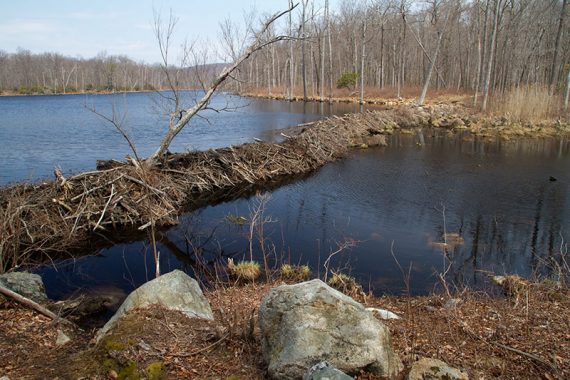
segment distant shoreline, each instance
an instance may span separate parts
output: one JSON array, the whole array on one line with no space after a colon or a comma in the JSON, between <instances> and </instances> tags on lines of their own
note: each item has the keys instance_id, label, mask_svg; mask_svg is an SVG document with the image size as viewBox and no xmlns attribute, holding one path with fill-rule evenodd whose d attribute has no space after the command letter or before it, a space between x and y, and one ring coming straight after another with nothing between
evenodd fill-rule
<instances>
[{"instance_id":1,"label":"distant shoreline","mask_svg":"<svg viewBox=\"0 0 570 380\"><path fill-rule=\"evenodd\" d=\"M154 90L133 90L131 91L91 91L77 92L55 93L34 93L30 94L8 93L4 92L0 93L0 97L24 97L47 96L55 96L78 95L107 95L121 93L144 93L157 92ZM162 89L158 91L163 91Z\"/></svg>"}]
</instances>

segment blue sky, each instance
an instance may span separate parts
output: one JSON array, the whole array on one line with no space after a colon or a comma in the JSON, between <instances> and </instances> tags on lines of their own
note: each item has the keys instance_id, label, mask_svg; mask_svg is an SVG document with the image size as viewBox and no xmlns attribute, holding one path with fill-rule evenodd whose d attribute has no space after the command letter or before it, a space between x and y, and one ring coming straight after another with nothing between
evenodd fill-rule
<instances>
[{"instance_id":1,"label":"blue sky","mask_svg":"<svg viewBox=\"0 0 570 380\"><path fill-rule=\"evenodd\" d=\"M124 54L135 60L150 63L158 62L160 57L152 32L153 8L160 11L165 19L171 8L179 18L176 31L176 46L186 37L190 40L198 38L212 46L216 46L219 29L219 23L230 16L236 22L241 20L245 11L255 8L258 14L272 13L286 8L288 0L100 0L0 0L0 49L13 54L19 46L34 53L47 52L57 52L68 56L90 58L103 51L110 55ZM320 6L325 1L315 0L316 6Z\"/></svg>"}]
</instances>

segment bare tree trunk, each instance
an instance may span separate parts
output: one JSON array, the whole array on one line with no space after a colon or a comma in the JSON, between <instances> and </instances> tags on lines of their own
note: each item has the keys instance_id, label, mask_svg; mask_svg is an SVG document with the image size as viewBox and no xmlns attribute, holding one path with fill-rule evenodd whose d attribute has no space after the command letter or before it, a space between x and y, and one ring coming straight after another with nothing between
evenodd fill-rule
<instances>
[{"instance_id":1,"label":"bare tree trunk","mask_svg":"<svg viewBox=\"0 0 570 380\"><path fill-rule=\"evenodd\" d=\"M307 94L306 61L306 37L305 33L306 21L306 8L308 4L308 0L302 0L302 10L301 33L301 37L302 39L301 44L302 64L301 62L302 68L303 96L303 100L306 102L308 99Z\"/></svg>"},{"instance_id":2,"label":"bare tree trunk","mask_svg":"<svg viewBox=\"0 0 570 380\"><path fill-rule=\"evenodd\" d=\"M293 97L294 85L294 80L293 57L293 41L291 38L289 41L289 84L288 101L292 101ZM292 15L289 11L289 36L293 36L292 23ZM291 0L289 2L289 8L292 9L293 5L293 1Z\"/></svg>"},{"instance_id":3,"label":"bare tree trunk","mask_svg":"<svg viewBox=\"0 0 570 380\"><path fill-rule=\"evenodd\" d=\"M325 9L327 28L328 33L327 34L328 39L329 55L329 102L332 102L333 80L332 48L331 33L330 22L329 5L329 1L327 0L325 2Z\"/></svg>"},{"instance_id":4,"label":"bare tree trunk","mask_svg":"<svg viewBox=\"0 0 570 380\"><path fill-rule=\"evenodd\" d=\"M384 28L385 30L384 24L382 24L381 31L381 38L380 59L380 89L384 89Z\"/></svg>"},{"instance_id":5,"label":"bare tree trunk","mask_svg":"<svg viewBox=\"0 0 570 380\"><path fill-rule=\"evenodd\" d=\"M483 57L482 52L481 29L479 2L479 0L475 4L477 15L477 51L478 55L476 76L475 91L474 95L473 104L475 106L477 105L478 95L479 91Z\"/></svg>"},{"instance_id":6,"label":"bare tree trunk","mask_svg":"<svg viewBox=\"0 0 570 380\"><path fill-rule=\"evenodd\" d=\"M558 58L560 50L560 43L564 21L566 10L567 5L568 1L567 0L563 0L562 9L560 15L558 28L556 38L554 54L552 61L549 80L549 91L551 95L555 92L556 82L557 84L558 62Z\"/></svg>"},{"instance_id":7,"label":"bare tree trunk","mask_svg":"<svg viewBox=\"0 0 570 380\"><path fill-rule=\"evenodd\" d=\"M322 35L320 41L321 46L320 53L320 84L320 90L319 88L320 96L320 101L323 102L324 100L324 92L325 70L325 53L326 33L328 29L327 30L326 19L325 21L325 28L326 29L322 30ZM326 15L326 10L325 13Z\"/></svg>"},{"instance_id":8,"label":"bare tree trunk","mask_svg":"<svg viewBox=\"0 0 570 380\"><path fill-rule=\"evenodd\" d=\"M362 52L361 57L360 80L360 105L364 105L364 72L366 53L365 54L366 41L367 15L367 11L365 10L363 23L362 36Z\"/></svg>"},{"instance_id":9,"label":"bare tree trunk","mask_svg":"<svg viewBox=\"0 0 570 380\"><path fill-rule=\"evenodd\" d=\"M431 78L441 45L441 41L448 21L447 16L442 30L438 32L438 38L436 48L433 59L431 61L422 91L422 92L418 101L418 105L423 105L428 89Z\"/></svg>"},{"instance_id":10,"label":"bare tree trunk","mask_svg":"<svg viewBox=\"0 0 570 380\"><path fill-rule=\"evenodd\" d=\"M495 4L493 28L491 38L490 45L490 49L485 81L484 86L484 95L482 107L482 111L486 111L488 101L489 89L491 78L491 73L493 66L495 48L497 36L498 23L499 9L501 0L495 0Z\"/></svg>"},{"instance_id":11,"label":"bare tree trunk","mask_svg":"<svg viewBox=\"0 0 570 380\"><path fill-rule=\"evenodd\" d=\"M570 68L568 71L568 78L566 78L566 95L564 98L564 111L568 111L568 99L570 96Z\"/></svg>"}]
</instances>

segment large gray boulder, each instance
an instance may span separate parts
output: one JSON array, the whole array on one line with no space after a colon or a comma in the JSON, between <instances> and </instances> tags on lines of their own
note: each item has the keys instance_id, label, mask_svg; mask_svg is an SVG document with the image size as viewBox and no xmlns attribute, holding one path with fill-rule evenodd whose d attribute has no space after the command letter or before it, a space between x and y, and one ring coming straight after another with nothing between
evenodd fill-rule
<instances>
[{"instance_id":1,"label":"large gray boulder","mask_svg":"<svg viewBox=\"0 0 570 380\"><path fill-rule=\"evenodd\" d=\"M48 299L45 291L45 289L42 278L37 274L25 272L13 272L0 275L0 285L10 290L36 302L42 302Z\"/></svg>"},{"instance_id":2,"label":"large gray boulder","mask_svg":"<svg viewBox=\"0 0 570 380\"><path fill-rule=\"evenodd\" d=\"M119 320L127 313L132 310L148 307L152 305L159 305L168 310L174 310L179 311L192 318L197 318L213 320L213 315L209 304L202 292L197 282L183 272L178 270L174 270L148 282L135 290L128 296L113 317L101 328L97 334L97 341L100 341L103 336L116 325Z\"/></svg>"},{"instance_id":3,"label":"large gray boulder","mask_svg":"<svg viewBox=\"0 0 570 380\"><path fill-rule=\"evenodd\" d=\"M275 379L300 379L308 368L319 362L326 361L343 372L353 374L363 369L388 378L395 378L403 368L401 361L393 350L389 330L362 305L351 298L335 290L318 279L294 285L284 285L271 289L262 302L259 314L264 358L268 366L269 375Z\"/></svg>"}]
</instances>

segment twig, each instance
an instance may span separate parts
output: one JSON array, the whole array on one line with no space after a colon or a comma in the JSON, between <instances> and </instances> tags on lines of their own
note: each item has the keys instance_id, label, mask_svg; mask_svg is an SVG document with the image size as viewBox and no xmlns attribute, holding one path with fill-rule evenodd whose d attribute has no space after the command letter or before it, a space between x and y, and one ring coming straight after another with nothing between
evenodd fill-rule
<instances>
[{"instance_id":1,"label":"twig","mask_svg":"<svg viewBox=\"0 0 570 380\"><path fill-rule=\"evenodd\" d=\"M468 326L464 321L461 324L465 332L469 335L485 343L490 345L494 345L498 347L526 357L535 361L547 367L551 370L556 374L559 374L559 370L556 365L531 353L526 352L513 347L509 346L496 342L489 341L469 330Z\"/></svg>"},{"instance_id":2,"label":"twig","mask_svg":"<svg viewBox=\"0 0 570 380\"><path fill-rule=\"evenodd\" d=\"M226 339L229 335L229 333L226 333L225 335L220 338L220 339L209 345L205 347L191 352L186 354L172 354L172 356L182 358L194 356L201 353L209 350L213 348L219 344Z\"/></svg>"},{"instance_id":3,"label":"twig","mask_svg":"<svg viewBox=\"0 0 570 380\"><path fill-rule=\"evenodd\" d=\"M127 175L124 176L124 177L149 189L161 195L166 195L164 191L157 189L149 185L145 182L132 177Z\"/></svg>"},{"instance_id":4,"label":"twig","mask_svg":"<svg viewBox=\"0 0 570 380\"><path fill-rule=\"evenodd\" d=\"M111 201L115 193L115 189L114 184L112 184L111 191L111 193L108 200L105 205L100 217L95 226L92 230L96 230L99 226Z\"/></svg>"}]
</instances>

